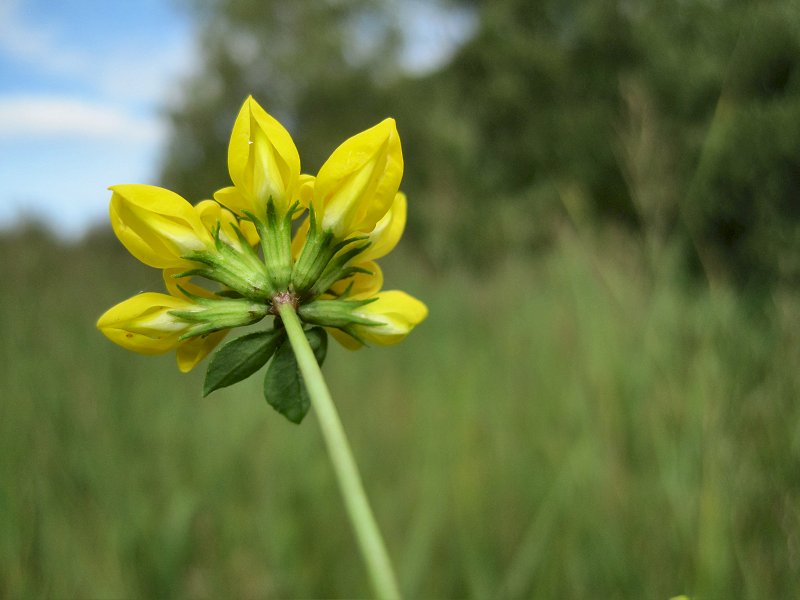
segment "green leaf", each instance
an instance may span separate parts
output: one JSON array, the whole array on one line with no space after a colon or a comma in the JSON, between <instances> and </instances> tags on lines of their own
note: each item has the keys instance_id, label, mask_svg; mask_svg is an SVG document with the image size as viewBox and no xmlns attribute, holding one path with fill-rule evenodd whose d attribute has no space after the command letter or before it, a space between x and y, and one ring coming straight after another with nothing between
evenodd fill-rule
<instances>
[{"instance_id":1,"label":"green leaf","mask_svg":"<svg viewBox=\"0 0 800 600\"><path fill-rule=\"evenodd\" d=\"M319 365L322 366L327 355L328 339L327 331L320 327L315 327L304 332L307 338Z\"/></svg>"},{"instance_id":2,"label":"green leaf","mask_svg":"<svg viewBox=\"0 0 800 600\"><path fill-rule=\"evenodd\" d=\"M273 408L295 424L300 424L310 408L310 398L304 384L294 352L289 341L285 340L276 351L273 359L266 373L264 381L264 394L267 401ZM321 328L314 328L305 332L307 338L319 365L323 364L327 351L327 333Z\"/></svg>"},{"instance_id":3,"label":"green leaf","mask_svg":"<svg viewBox=\"0 0 800 600\"><path fill-rule=\"evenodd\" d=\"M204 385L204 397L218 389L232 385L250 376L262 367L270 358L281 343L285 338L285 332L282 328L273 330L256 332L239 337L224 344L213 355L207 370Z\"/></svg>"}]
</instances>

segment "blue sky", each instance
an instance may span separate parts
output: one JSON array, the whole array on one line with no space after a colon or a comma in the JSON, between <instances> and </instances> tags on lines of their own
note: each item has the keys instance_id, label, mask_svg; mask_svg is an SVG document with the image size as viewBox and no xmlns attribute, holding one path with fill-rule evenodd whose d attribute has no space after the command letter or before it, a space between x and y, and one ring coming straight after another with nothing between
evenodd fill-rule
<instances>
[{"instance_id":1,"label":"blue sky","mask_svg":"<svg viewBox=\"0 0 800 600\"><path fill-rule=\"evenodd\" d=\"M166 132L161 110L177 94L176 79L192 69L192 35L190 19L166 0L127 0L102 3L95 0L0 0L0 228L9 228L22 215L40 216L53 230L67 237L80 234L91 223L106 219L109 185L122 182L149 182L155 180L157 159Z\"/></svg>"},{"instance_id":2,"label":"blue sky","mask_svg":"<svg viewBox=\"0 0 800 600\"><path fill-rule=\"evenodd\" d=\"M108 3L95 0L0 0L0 229L7 229L24 217L37 217L63 237L77 237L93 224L106 220L110 185L121 183L156 183L159 158L168 132L163 110L178 98L180 80L196 67L193 24L189 15L180 11L175 0L116 0ZM408 70L420 72L437 67L474 25L467 14L443 13L424 0L396 0L397 13L408 33L405 60Z\"/></svg>"}]
</instances>

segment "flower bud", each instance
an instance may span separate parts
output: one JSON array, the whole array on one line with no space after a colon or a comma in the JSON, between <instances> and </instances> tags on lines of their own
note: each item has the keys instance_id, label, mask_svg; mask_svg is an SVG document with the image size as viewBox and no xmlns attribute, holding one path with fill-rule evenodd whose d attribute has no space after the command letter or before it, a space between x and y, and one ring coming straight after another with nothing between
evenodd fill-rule
<instances>
[{"instance_id":1,"label":"flower bud","mask_svg":"<svg viewBox=\"0 0 800 600\"><path fill-rule=\"evenodd\" d=\"M347 140L335 150L319 171L314 186L314 205L323 231L332 231L335 239L342 240L356 232L370 232L387 212L398 190L403 171L403 159L399 136L393 119L389 118L375 126Z\"/></svg>"},{"instance_id":2,"label":"flower bud","mask_svg":"<svg viewBox=\"0 0 800 600\"><path fill-rule=\"evenodd\" d=\"M264 220L268 200L272 198L279 216L285 215L296 198L300 169L300 160L298 152L288 131L259 105L252 97L248 97L238 115L231 135L228 154L228 166L231 179L247 205L247 210Z\"/></svg>"},{"instance_id":3,"label":"flower bud","mask_svg":"<svg viewBox=\"0 0 800 600\"><path fill-rule=\"evenodd\" d=\"M139 294L116 305L104 313L97 322L97 327L113 342L127 349L143 354L160 354L176 348L179 368L185 372L189 371L221 341L230 328L250 324L264 317L268 310L267 305L241 300L178 297L159 293L148 292Z\"/></svg>"},{"instance_id":4,"label":"flower bud","mask_svg":"<svg viewBox=\"0 0 800 600\"><path fill-rule=\"evenodd\" d=\"M191 323L170 314L174 310L196 310L201 308L189 300L159 293L147 292L132 297L116 305L104 313L97 322L97 326L110 340L127 349L144 354L160 354L175 348L179 344L181 336L191 327Z\"/></svg>"},{"instance_id":5,"label":"flower bud","mask_svg":"<svg viewBox=\"0 0 800 600\"><path fill-rule=\"evenodd\" d=\"M97 326L106 337L124 348L143 354L161 354L175 348L178 367L183 372L188 372L193 368L215 348L225 336L228 330L222 330L206 336L200 336L185 340L179 339L192 325L170 313L173 309L191 309L193 305L191 301L184 299L157 293L143 293L122 302L108 310L97 322Z\"/></svg>"},{"instance_id":6,"label":"flower bud","mask_svg":"<svg viewBox=\"0 0 800 600\"><path fill-rule=\"evenodd\" d=\"M422 302L402 291L391 290L377 294L374 301L356 308L352 312L353 316L373 322L376 325L367 325L357 324L343 329L358 340L384 346L396 344L403 340L414 327L420 323L427 317L428 309ZM342 344L349 348L353 348L352 342ZM336 339L342 342L341 336L335 335Z\"/></svg>"},{"instance_id":7,"label":"flower bud","mask_svg":"<svg viewBox=\"0 0 800 600\"><path fill-rule=\"evenodd\" d=\"M180 196L166 189L148 185L131 184L110 187L113 193L110 205L110 217L113 229L119 239L132 255L147 265L158 268L182 267L189 268L193 264L183 257L196 253L202 252L214 247L213 238L192 205Z\"/></svg>"}]
</instances>

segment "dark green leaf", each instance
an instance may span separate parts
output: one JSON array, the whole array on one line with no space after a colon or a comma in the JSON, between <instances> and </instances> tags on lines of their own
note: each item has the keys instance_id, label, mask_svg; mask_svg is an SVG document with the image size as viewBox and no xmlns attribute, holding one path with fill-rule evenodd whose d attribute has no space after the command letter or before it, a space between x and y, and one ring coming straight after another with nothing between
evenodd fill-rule
<instances>
[{"instance_id":1,"label":"dark green leaf","mask_svg":"<svg viewBox=\"0 0 800 600\"><path fill-rule=\"evenodd\" d=\"M263 366L271 357L284 338L285 331L282 329L262 331L245 335L230 341L221 346L214 354L207 369L204 385L204 397L216 390L236 383L250 376Z\"/></svg>"},{"instance_id":2,"label":"dark green leaf","mask_svg":"<svg viewBox=\"0 0 800 600\"><path fill-rule=\"evenodd\" d=\"M298 424L303 420L310 407L310 399L301 375L294 352L289 341L285 340L276 351L273 359L266 373L264 383L264 394L267 401L274 409L286 417L289 421ZM305 332L318 363L321 365L325 358L327 350L327 333L321 328L315 328Z\"/></svg>"},{"instance_id":3,"label":"dark green leaf","mask_svg":"<svg viewBox=\"0 0 800 600\"><path fill-rule=\"evenodd\" d=\"M315 327L304 332L310 344L319 365L322 366L326 357L328 337L327 333L322 327Z\"/></svg>"}]
</instances>

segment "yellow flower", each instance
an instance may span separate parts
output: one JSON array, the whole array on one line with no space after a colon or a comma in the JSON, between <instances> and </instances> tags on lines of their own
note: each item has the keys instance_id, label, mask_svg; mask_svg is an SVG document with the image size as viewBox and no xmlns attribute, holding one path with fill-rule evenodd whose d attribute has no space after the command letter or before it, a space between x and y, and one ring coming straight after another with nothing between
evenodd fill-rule
<instances>
[{"instance_id":1,"label":"yellow flower","mask_svg":"<svg viewBox=\"0 0 800 600\"><path fill-rule=\"evenodd\" d=\"M205 336L199 336L184 340L179 339L192 327L192 323L174 316L171 311L198 311L201 307L187 299L161 293L145 292L128 299L116 305L104 313L97 322L97 326L107 338L126 349L143 354L162 354L176 348L178 368L183 372L188 372L213 350L226 335L228 330L218 331Z\"/></svg>"},{"instance_id":2,"label":"yellow flower","mask_svg":"<svg viewBox=\"0 0 800 600\"><path fill-rule=\"evenodd\" d=\"M386 255L392 251L402 236L406 224L407 202L406 195L398 191L390 208L366 236L370 246L355 257L359 263L373 261ZM307 237L309 229L309 222L307 218L298 229L292 241L292 253L295 258L299 256Z\"/></svg>"},{"instance_id":3,"label":"yellow flower","mask_svg":"<svg viewBox=\"0 0 800 600\"><path fill-rule=\"evenodd\" d=\"M349 349L368 343L387 345L398 343L428 315L424 303L399 290L382 291L383 273L375 261L394 250L406 226L407 199L398 189L403 175L402 148L394 119L388 118L337 147L315 176L300 173L300 157L289 133L251 97L247 98L234 123L228 150L228 167L233 184L194 206L175 193L150 185L121 185L112 187L110 215L114 232L129 251L145 264L162 269L168 294L145 292L111 307L96 324L111 341L138 353L157 354L175 349L180 369L188 372L216 346L230 328L252 324L269 315L282 316L286 305L290 305L306 326L324 327ZM214 386L230 383L260 361L268 360L261 336L248 334L227 344L212 364ZM217 282L216 294L191 282L194 276ZM283 335L284 330L278 319L271 332ZM296 228L292 220L306 214L306 221ZM241 358L246 366L240 370L236 364Z\"/></svg>"},{"instance_id":4,"label":"yellow flower","mask_svg":"<svg viewBox=\"0 0 800 600\"><path fill-rule=\"evenodd\" d=\"M132 255L147 265L158 268L191 268L194 264L183 257L196 252L202 252L214 247L213 238L193 206L180 196L168 190L150 185L129 184L110 187L113 193L110 205L110 218L113 229L119 239Z\"/></svg>"},{"instance_id":5,"label":"yellow flower","mask_svg":"<svg viewBox=\"0 0 800 600\"><path fill-rule=\"evenodd\" d=\"M403 291L389 290L377 294L376 300L354 311L356 315L381 324L377 326L355 326L357 332L365 341L369 341L379 345L393 345L403 340L414 327L423 321L429 315L426 305Z\"/></svg>"},{"instance_id":6,"label":"yellow flower","mask_svg":"<svg viewBox=\"0 0 800 600\"><path fill-rule=\"evenodd\" d=\"M269 307L259 302L252 302L246 299L224 299L201 287L191 283L191 276L180 277L180 269L164 269L163 274L164 282L169 294L148 292L139 294L116 305L104 313L97 322L97 326L110 340L127 349L143 354L160 354L175 349L179 368L184 372L189 371L214 349L232 327L247 325L259 320L267 314Z\"/></svg>"},{"instance_id":7,"label":"yellow flower","mask_svg":"<svg viewBox=\"0 0 800 600\"><path fill-rule=\"evenodd\" d=\"M412 329L427 317L428 310L424 303L404 292L395 290L380 292L383 282L383 274L377 263L371 262L358 265L370 273L360 272L351 277L337 282L330 290L338 295L347 291L346 300L361 300L374 299L369 303L351 310L354 317L371 321L377 325L353 324L346 329L357 337L350 335L343 330L331 327L326 328L338 342L348 349L355 350L362 346L361 340L384 346L396 344L403 340Z\"/></svg>"},{"instance_id":8,"label":"yellow flower","mask_svg":"<svg viewBox=\"0 0 800 600\"><path fill-rule=\"evenodd\" d=\"M252 97L248 97L236 118L230 140L228 155L228 169L236 190L226 188L216 193L214 198L241 215L245 209L264 219L268 200L272 198L279 216L285 215L297 196L300 176L300 160L298 152L288 131L259 105Z\"/></svg>"},{"instance_id":9,"label":"yellow flower","mask_svg":"<svg viewBox=\"0 0 800 600\"><path fill-rule=\"evenodd\" d=\"M268 280L266 268L253 248L260 239L253 222L237 219L233 213L210 199L193 206L180 196L162 188L145 185L119 185L111 188L113 192L110 208L112 226L119 239L132 254L147 265L163 269L174 268L200 274L244 295L267 299L273 291Z\"/></svg>"},{"instance_id":10,"label":"yellow flower","mask_svg":"<svg viewBox=\"0 0 800 600\"><path fill-rule=\"evenodd\" d=\"M334 238L342 240L354 233L372 231L377 223L388 211L397 193L403 172L403 159L400 141L394 119L388 118L371 128L347 140L337 148L319 170L314 187L314 208L323 231L332 231Z\"/></svg>"},{"instance_id":11,"label":"yellow flower","mask_svg":"<svg viewBox=\"0 0 800 600\"><path fill-rule=\"evenodd\" d=\"M383 346L393 345L399 343L410 333L413 328L424 320L428 314L428 309L424 303L404 292L395 290L381 292L374 296L375 300L351 311L354 316L372 321L375 325L367 325L357 324L350 326L352 333L356 335L358 339L338 329L330 328L328 330L338 342L348 349L357 349L361 347L361 340Z\"/></svg>"}]
</instances>

